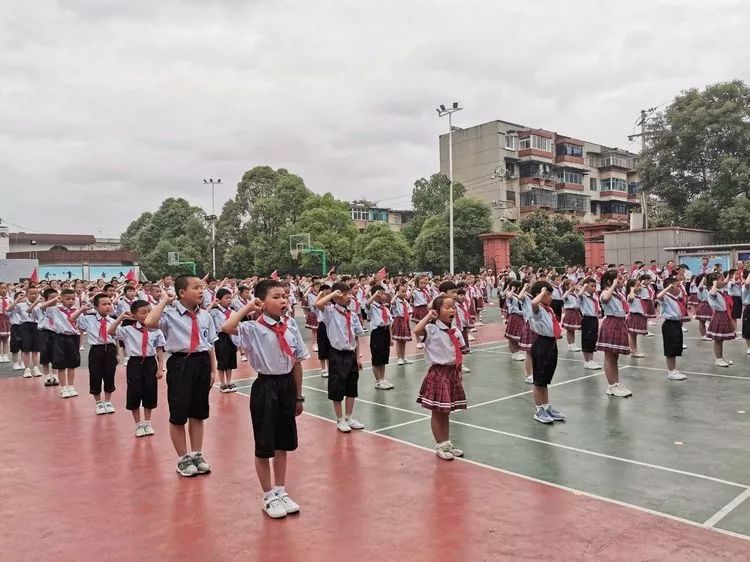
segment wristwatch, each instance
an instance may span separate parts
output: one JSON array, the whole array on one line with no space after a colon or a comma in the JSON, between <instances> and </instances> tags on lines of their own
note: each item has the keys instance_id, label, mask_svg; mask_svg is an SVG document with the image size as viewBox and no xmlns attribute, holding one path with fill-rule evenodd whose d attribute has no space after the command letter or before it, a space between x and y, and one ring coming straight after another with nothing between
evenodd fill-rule
<instances>
[{"instance_id":1,"label":"wristwatch","mask_svg":"<svg viewBox=\"0 0 750 562\"><path fill-rule=\"evenodd\" d=\"M305 397L303 396L301 396L296 398L296 402L300 403L304 403L305 401Z\"/></svg>"}]
</instances>

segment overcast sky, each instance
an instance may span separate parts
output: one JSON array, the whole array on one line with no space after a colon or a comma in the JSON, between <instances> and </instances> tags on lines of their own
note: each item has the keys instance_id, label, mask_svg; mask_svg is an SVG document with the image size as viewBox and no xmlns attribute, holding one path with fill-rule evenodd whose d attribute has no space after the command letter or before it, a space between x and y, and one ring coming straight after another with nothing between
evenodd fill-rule
<instances>
[{"instance_id":1,"label":"overcast sky","mask_svg":"<svg viewBox=\"0 0 750 562\"><path fill-rule=\"evenodd\" d=\"M127 0L0 0L0 218L29 230L117 236L144 210L155 210L164 198L179 195L210 211L210 195L201 178L220 177L225 185L217 190L217 210L232 195L243 172L259 164L286 168L302 176L309 188L347 199L365 197L393 207L409 207L412 181L438 170L437 137L448 125L436 116L434 106L458 100L465 108L453 122L460 127L500 119L541 127L579 138L637 150L639 145L626 141L640 109L666 102L682 89L737 78L750 82L750 2L740 1L502 1L440 1Z\"/></svg>"}]
</instances>

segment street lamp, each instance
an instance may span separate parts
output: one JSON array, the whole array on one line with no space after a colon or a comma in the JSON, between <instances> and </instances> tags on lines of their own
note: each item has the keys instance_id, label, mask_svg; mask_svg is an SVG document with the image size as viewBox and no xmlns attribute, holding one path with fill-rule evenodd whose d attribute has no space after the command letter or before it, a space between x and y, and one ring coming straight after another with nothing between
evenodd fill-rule
<instances>
[{"instance_id":1,"label":"street lamp","mask_svg":"<svg viewBox=\"0 0 750 562\"><path fill-rule=\"evenodd\" d=\"M213 177L207 180L203 178L203 183L206 185L211 185L212 206L212 214L206 218L211 221L212 261L212 276L216 278L216 245L215 240L216 228L215 228L217 217L215 213L215 184L221 184L221 179L214 180Z\"/></svg>"},{"instance_id":2,"label":"street lamp","mask_svg":"<svg viewBox=\"0 0 750 562\"><path fill-rule=\"evenodd\" d=\"M452 134L453 130L452 121L452 114L463 109L459 106L458 102L453 102L452 107L447 108L441 104L436 110L439 117L448 116L449 124L449 252L450 274L454 275L454 220L453 197L453 166L452 143Z\"/></svg>"}]
</instances>

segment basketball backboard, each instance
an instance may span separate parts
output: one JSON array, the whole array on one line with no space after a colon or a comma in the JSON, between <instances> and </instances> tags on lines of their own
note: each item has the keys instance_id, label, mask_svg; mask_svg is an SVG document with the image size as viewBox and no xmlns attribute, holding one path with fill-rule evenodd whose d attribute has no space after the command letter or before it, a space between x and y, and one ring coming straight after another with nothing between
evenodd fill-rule
<instances>
[{"instance_id":1,"label":"basketball backboard","mask_svg":"<svg viewBox=\"0 0 750 562\"><path fill-rule=\"evenodd\" d=\"M168 266L169 265L178 265L179 263L179 252L168 252L167 257Z\"/></svg>"},{"instance_id":2,"label":"basketball backboard","mask_svg":"<svg viewBox=\"0 0 750 562\"><path fill-rule=\"evenodd\" d=\"M310 234L296 234L290 236L289 250L293 260L298 260L301 254L310 249Z\"/></svg>"}]
</instances>

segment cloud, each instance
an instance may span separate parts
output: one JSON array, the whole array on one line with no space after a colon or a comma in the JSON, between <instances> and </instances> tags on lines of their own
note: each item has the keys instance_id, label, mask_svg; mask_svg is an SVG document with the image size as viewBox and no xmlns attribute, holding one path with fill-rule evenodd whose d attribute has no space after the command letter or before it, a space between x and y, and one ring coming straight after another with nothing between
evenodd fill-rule
<instances>
[{"instance_id":1,"label":"cloud","mask_svg":"<svg viewBox=\"0 0 750 562\"><path fill-rule=\"evenodd\" d=\"M460 100L464 108L454 123L464 126L500 119L551 129L583 139L636 149L625 140L640 109L666 102L683 89L736 78L750 80L748 64L750 5L742 1L688 2L639 0L624 4L595 1L515 3L484 1L293 2L289 0L166 0L133 3L126 0L38 0L16 4L0 16L0 168L0 218L41 231L118 234L143 211L156 209L164 197L182 196L206 208L211 202L201 178L221 177L224 185L216 191L219 208L245 170L261 163L288 169L302 176L309 187L345 198L365 197L398 207L407 206L413 180L438 170L437 137L448 125L433 112L437 104Z\"/></svg>"}]
</instances>

